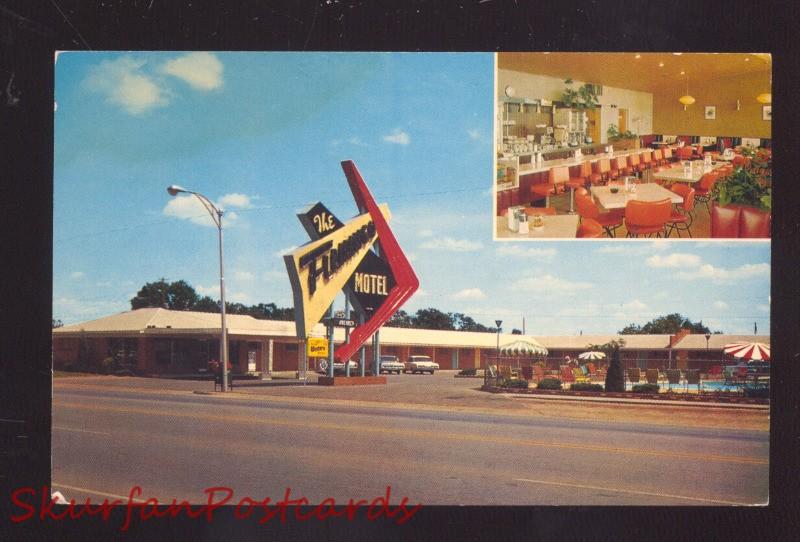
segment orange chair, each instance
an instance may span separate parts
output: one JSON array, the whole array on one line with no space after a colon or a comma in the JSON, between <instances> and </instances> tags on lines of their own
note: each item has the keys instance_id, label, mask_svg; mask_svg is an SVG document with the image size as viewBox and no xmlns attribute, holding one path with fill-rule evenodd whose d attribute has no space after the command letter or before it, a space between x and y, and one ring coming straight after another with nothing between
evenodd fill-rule
<instances>
[{"instance_id":1,"label":"orange chair","mask_svg":"<svg viewBox=\"0 0 800 542\"><path fill-rule=\"evenodd\" d=\"M665 147L663 150L663 155L665 164L666 164L672 161L673 157L672 149L669 147Z\"/></svg>"},{"instance_id":2,"label":"orange chair","mask_svg":"<svg viewBox=\"0 0 800 542\"><path fill-rule=\"evenodd\" d=\"M623 219L623 215L619 212L600 213L599 209L588 192L584 189L578 189L575 195L578 213L582 220L590 219L598 222L610 237L614 237L616 229L622 225Z\"/></svg>"},{"instance_id":3,"label":"orange chair","mask_svg":"<svg viewBox=\"0 0 800 542\"><path fill-rule=\"evenodd\" d=\"M665 162L662 149L658 149L653 152L653 171L659 171Z\"/></svg>"},{"instance_id":4,"label":"orange chair","mask_svg":"<svg viewBox=\"0 0 800 542\"><path fill-rule=\"evenodd\" d=\"M590 178L592 174L590 162L587 161L580 164L577 177L570 177L566 184L566 186L570 188L570 214L574 214L574 193L576 189L583 188L590 182Z\"/></svg>"},{"instance_id":5,"label":"orange chair","mask_svg":"<svg viewBox=\"0 0 800 542\"><path fill-rule=\"evenodd\" d=\"M640 172L644 170L644 166L641 162L639 154L633 153L635 154L628 155L628 166L632 174L638 176Z\"/></svg>"},{"instance_id":6,"label":"orange chair","mask_svg":"<svg viewBox=\"0 0 800 542\"><path fill-rule=\"evenodd\" d=\"M690 160L692 156L693 151L691 146L683 146L685 147L680 147L676 149L676 154L679 161Z\"/></svg>"},{"instance_id":7,"label":"orange chair","mask_svg":"<svg viewBox=\"0 0 800 542\"><path fill-rule=\"evenodd\" d=\"M536 184L531 187L531 191L535 194L546 198L546 205L549 205L549 196L564 192L564 186L569 180L569 170L568 166L559 166L550 169L547 183L542 183Z\"/></svg>"},{"instance_id":8,"label":"orange chair","mask_svg":"<svg viewBox=\"0 0 800 542\"><path fill-rule=\"evenodd\" d=\"M710 213L709 203L714 185L719 178L719 173L712 171L702 176L695 189L695 202L699 202L704 204L709 212Z\"/></svg>"},{"instance_id":9,"label":"orange chair","mask_svg":"<svg viewBox=\"0 0 800 542\"><path fill-rule=\"evenodd\" d=\"M583 218L577 230L577 238L599 238L603 236L604 231L602 225L594 219L588 218Z\"/></svg>"},{"instance_id":10,"label":"orange chair","mask_svg":"<svg viewBox=\"0 0 800 542\"><path fill-rule=\"evenodd\" d=\"M654 202L649 202L637 200L632 200L627 203L625 210L625 225L628 232L628 237L636 237L643 235L660 237L665 230L666 223L669 221L672 213L672 206L669 197L663 200Z\"/></svg>"},{"instance_id":11,"label":"orange chair","mask_svg":"<svg viewBox=\"0 0 800 542\"><path fill-rule=\"evenodd\" d=\"M667 224L667 228L666 237L669 237L673 230L677 232L679 237L681 237L680 231L684 230L692 237L690 229L693 219L692 211L694 207L695 199L695 190L686 184L678 183L671 188L671 191L681 196L684 200L680 205L680 209L673 209L671 216Z\"/></svg>"},{"instance_id":12,"label":"orange chair","mask_svg":"<svg viewBox=\"0 0 800 542\"><path fill-rule=\"evenodd\" d=\"M627 176L632 174L630 170L627 165L627 161L625 157L618 157L611 159L610 165L612 174L615 174L614 178L617 178L621 176Z\"/></svg>"},{"instance_id":13,"label":"orange chair","mask_svg":"<svg viewBox=\"0 0 800 542\"><path fill-rule=\"evenodd\" d=\"M593 174L592 179L592 184L599 184L608 180L611 178L611 169L610 160L607 158L602 158L592 163L592 168Z\"/></svg>"},{"instance_id":14,"label":"orange chair","mask_svg":"<svg viewBox=\"0 0 800 542\"><path fill-rule=\"evenodd\" d=\"M652 155L652 151L647 150L641 153L641 162L644 168L643 171L652 169L653 165Z\"/></svg>"}]
</instances>

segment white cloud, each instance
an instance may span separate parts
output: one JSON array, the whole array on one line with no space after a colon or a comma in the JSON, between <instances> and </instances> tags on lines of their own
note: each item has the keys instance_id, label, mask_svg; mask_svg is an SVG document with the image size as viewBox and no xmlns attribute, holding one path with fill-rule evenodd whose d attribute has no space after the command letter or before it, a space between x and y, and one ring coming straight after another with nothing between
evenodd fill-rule
<instances>
[{"instance_id":1,"label":"white cloud","mask_svg":"<svg viewBox=\"0 0 800 542\"><path fill-rule=\"evenodd\" d=\"M640 312L647 309L649 307L644 303L637 299L631 301L626 303L623 303L621 307L623 311Z\"/></svg>"},{"instance_id":2,"label":"white cloud","mask_svg":"<svg viewBox=\"0 0 800 542\"><path fill-rule=\"evenodd\" d=\"M562 294L578 290L592 289L595 286L591 283L576 281L575 282L553 276L548 273L542 276L532 277L517 280L509 286L512 291L520 291L535 292L539 294L557 293Z\"/></svg>"},{"instance_id":3,"label":"white cloud","mask_svg":"<svg viewBox=\"0 0 800 542\"><path fill-rule=\"evenodd\" d=\"M77 280L81 279L85 277L85 273L81 271L75 271L70 274L70 278L76 280Z\"/></svg>"},{"instance_id":4,"label":"white cloud","mask_svg":"<svg viewBox=\"0 0 800 542\"><path fill-rule=\"evenodd\" d=\"M293 245L288 247L280 249L273 254L276 257L281 257L285 255L295 251L298 247L299 246Z\"/></svg>"},{"instance_id":5,"label":"white cloud","mask_svg":"<svg viewBox=\"0 0 800 542\"><path fill-rule=\"evenodd\" d=\"M190 221L200 225L216 227L211 216L198 198L192 195L177 196L168 200L163 210L163 214ZM229 214L225 216L227 220L236 219Z\"/></svg>"},{"instance_id":6,"label":"white cloud","mask_svg":"<svg viewBox=\"0 0 800 542\"><path fill-rule=\"evenodd\" d=\"M424 297L429 295L427 291L420 287L415 292L412 297L415 298L420 297Z\"/></svg>"},{"instance_id":7,"label":"white cloud","mask_svg":"<svg viewBox=\"0 0 800 542\"><path fill-rule=\"evenodd\" d=\"M133 115L138 115L156 107L164 106L169 103L169 99L167 90L159 86L154 79L142 72L141 68L145 65L145 60L136 60L129 56L124 56L114 60L107 60L91 68L85 83L90 90L103 94L108 102L122 106L124 110Z\"/></svg>"},{"instance_id":8,"label":"white cloud","mask_svg":"<svg viewBox=\"0 0 800 542\"><path fill-rule=\"evenodd\" d=\"M218 300L220 296L220 291L219 284L213 284L210 286L206 287L198 284L195 288L198 294L202 296L208 296L214 299ZM228 301L227 297L225 301Z\"/></svg>"},{"instance_id":9,"label":"white cloud","mask_svg":"<svg viewBox=\"0 0 800 542\"><path fill-rule=\"evenodd\" d=\"M601 308L599 304L593 303L588 303L583 305L575 305L563 308L558 311L557 315L561 317L593 317L601 314Z\"/></svg>"},{"instance_id":10,"label":"white cloud","mask_svg":"<svg viewBox=\"0 0 800 542\"><path fill-rule=\"evenodd\" d=\"M701 259L698 255L683 253L674 253L666 256L654 255L646 259L646 263L649 267L664 268L678 268L695 267L701 264Z\"/></svg>"},{"instance_id":11,"label":"white cloud","mask_svg":"<svg viewBox=\"0 0 800 542\"><path fill-rule=\"evenodd\" d=\"M478 288L468 288L459 291L451 295L451 299L461 300L468 299L484 299L488 296Z\"/></svg>"},{"instance_id":12,"label":"white cloud","mask_svg":"<svg viewBox=\"0 0 800 542\"><path fill-rule=\"evenodd\" d=\"M54 298L53 303L53 318L62 320L64 324L69 325L69 324L102 317L112 314L125 311L130 309L130 304L129 300L136 294L131 294L123 300L103 301L92 301L83 299L79 299L63 296Z\"/></svg>"},{"instance_id":13,"label":"white cloud","mask_svg":"<svg viewBox=\"0 0 800 542\"><path fill-rule=\"evenodd\" d=\"M476 140L480 139L481 135L481 134L480 130L476 129L469 129L468 128L467 133L470 139L475 140Z\"/></svg>"},{"instance_id":14,"label":"white cloud","mask_svg":"<svg viewBox=\"0 0 800 542\"><path fill-rule=\"evenodd\" d=\"M465 239L456 239L449 237L442 237L429 240L420 245L422 249L441 250L455 252L462 252L477 251L483 247L482 243Z\"/></svg>"},{"instance_id":15,"label":"white cloud","mask_svg":"<svg viewBox=\"0 0 800 542\"><path fill-rule=\"evenodd\" d=\"M248 271L236 270L233 275L236 280L247 281L251 281L255 279L255 275L252 272Z\"/></svg>"},{"instance_id":16,"label":"white cloud","mask_svg":"<svg viewBox=\"0 0 800 542\"><path fill-rule=\"evenodd\" d=\"M433 236L434 234L433 230L429 229L423 229L418 231L418 236L424 238L428 238Z\"/></svg>"},{"instance_id":17,"label":"white cloud","mask_svg":"<svg viewBox=\"0 0 800 542\"><path fill-rule=\"evenodd\" d=\"M721 310L725 310L729 308L728 302L727 304L726 302L719 300L712 302L712 306L716 309Z\"/></svg>"},{"instance_id":18,"label":"white cloud","mask_svg":"<svg viewBox=\"0 0 800 542\"><path fill-rule=\"evenodd\" d=\"M370 146L364 142L358 137L352 137L347 140L348 144L349 143L356 146L360 146L365 147Z\"/></svg>"},{"instance_id":19,"label":"white cloud","mask_svg":"<svg viewBox=\"0 0 800 542\"><path fill-rule=\"evenodd\" d=\"M739 267L731 269L719 268L709 264L704 264L697 269L690 272L683 272L678 273L678 278L688 280L697 279L711 280L717 282L730 282L747 279L756 278L769 278L770 272L770 264L763 263L757 264L745 264Z\"/></svg>"},{"instance_id":20,"label":"white cloud","mask_svg":"<svg viewBox=\"0 0 800 542\"><path fill-rule=\"evenodd\" d=\"M219 201L220 206L225 208L232 207L245 209L252 208L251 197L244 194L236 193L230 193L221 197Z\"/></svg>"},{"instance_id":21,"label":"white cloud","mask_svg":"<svg viewBox=\"0 0 800 542\"><path fill-rule=\"evenodd\" d=\"M206 52L192 52L164 63L160 69L163 73L176 77L184 81L197 90L208 91L220 88L223 84L222 74L223 70L223 64L214 54Z\"/></svg>"},{"instance_id":22,"label":"white cloud","mask_svg":"<svg viewBox=\"0 0 800 542\"><path fill-rule=\"evenodd\" d=\"M395 129L392 134L383 136L383 140L389 143L404 145L408 145L410 142L410 138L409 134L399 129Z\"/></svg>"},{"instance_id":23,"label":"white cloud","mask_svg":"<svg viewBox=\"0 0 800 542\"><path fill-rule=\"evenodd\" d=\"M496 251L497 255L504 256L520 257L533 258L541 260L550 261L557 255L557 249L550 247L546 248L526 247L521 247L517 245L502 244Z\"/></svg>"},{"instance_id":24,"label":"white cloud","mask_svg":"<svg viewBox=\"0 0 800 542\"><path fill-rule=\"evenodd\" d=\"M287 279L287 271L271 270L270 271L266 271L262 273L261 277L263 280L270 281L282 279Z\"/></svg>"}]
</instances>

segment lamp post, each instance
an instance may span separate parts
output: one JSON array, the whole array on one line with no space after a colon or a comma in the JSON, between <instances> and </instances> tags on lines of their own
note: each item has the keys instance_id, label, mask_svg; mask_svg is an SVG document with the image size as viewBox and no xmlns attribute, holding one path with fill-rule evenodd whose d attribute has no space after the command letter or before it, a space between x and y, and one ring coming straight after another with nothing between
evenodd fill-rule
<instances>
[{"instance_id":1,"label":"lamp post","mask_svg":"<svg viewBox=\"0 0 800 542\"><path fill-rule=\"evenodd\" d=\"M220 297L221 309L221 331L220 350L222 382L222 392L226 392L228 387L228 354L224 280L223 238L222 227L222 219L224 211L218 208L205 196L197 192L185 189L176 185L170 185L166 190L171 196L175 196L180 193L186 193L194 195L203 205L210 215L218 230L219 250Z\"/></svg>"},{"instance_id":2,"label":"lamp post","mask_svg":"<svg viewBox=\"0 0 800 542\"><path fill-rule=\"evenodd\" d=\"M711 336L708 332L705 336L707 348L707 359L708 361L709 344L710 336Z\"/></svg>"},{"instance_id":3,"label":"lamp post","mask_svg":"<svg viewBox=\"0 0 800 542\"><path fill-rule=\"evenodd\" d=\"M496 360L496 364L498 372L498 377L499 375L499 357L500 353L499 346L499 341L502 322L502 320L495 320L495 322L497 330L497 343Z\"/></svg>"}]
</instances>

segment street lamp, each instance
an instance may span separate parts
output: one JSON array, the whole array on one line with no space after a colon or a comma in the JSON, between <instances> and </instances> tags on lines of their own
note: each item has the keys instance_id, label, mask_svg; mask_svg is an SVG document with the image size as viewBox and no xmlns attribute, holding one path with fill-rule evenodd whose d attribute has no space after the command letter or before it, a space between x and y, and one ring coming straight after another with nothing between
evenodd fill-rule
<instances>
[{"instance_id":1,"label":"street lamp","mask_svg":"<svg viewBox=\"0 0 800 542\"><path fill-rule=\"evenodd\" d=\"M219 251L220 296L221 300L221 333L220 350L222 382L222 391L226 393L228 386L228 353L225 300L224 277L223 242L222 223L222 219L224 211L218 208L205 196L197 192L185 189L177 185L170 185L166 190L171 196L175 196L180 193L186 193L194 195L200 201L211 216L214 223L218 228Z\"/></svg>"},{"instance_id":2,"label":"street lamp","mask_svg":"<svg viewBox=\"0 0 800 542\"><path fill-rule=\"evenodd\" d=\"M496 327L497 331L497 344L496 361L498 373L498 377L499 375L499 358L500 354L499 343L502 320L495 320Z\"/></svg>"},{"instance_id":3,"label":"street lamp","mask_svg":"<svg viewBox=\"0 0 800 542\"><path fill-rule=\"evenodd\" d=\"M705 335L706 343L707 349L706 347L707 353L706 358L708 361L709 351L709 344L710 336L712 336L708 333L706 334Z\"/></svg>"}]
</instances>

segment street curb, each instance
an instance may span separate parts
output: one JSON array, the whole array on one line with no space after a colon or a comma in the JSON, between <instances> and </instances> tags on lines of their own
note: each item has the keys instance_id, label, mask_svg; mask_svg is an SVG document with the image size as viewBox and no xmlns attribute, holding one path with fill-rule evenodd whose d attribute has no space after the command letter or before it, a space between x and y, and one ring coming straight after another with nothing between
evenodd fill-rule
<instances>
[{"instance_id":1,"label":"street curb","mask_svg":"<svg viewBox=\"0 0 800 542\"><path fill-rule=\"evenodd\" d=\"M657 400L614 398L602 398L579 396L564 396L540 394L513 394L499 393L504 397L515 399L540 399L561 401L582 402L611 403L631 405L632 404L677 406L715 408L757 410L769 410L770 405L704 402L697 402L681 400L674 401L666 400Z\"/></svg>"}]
</instances>

